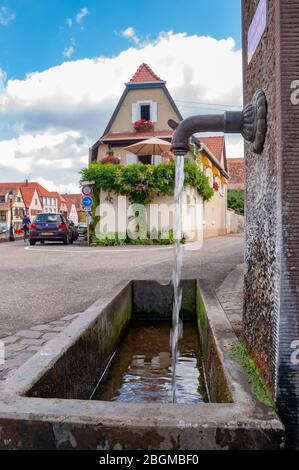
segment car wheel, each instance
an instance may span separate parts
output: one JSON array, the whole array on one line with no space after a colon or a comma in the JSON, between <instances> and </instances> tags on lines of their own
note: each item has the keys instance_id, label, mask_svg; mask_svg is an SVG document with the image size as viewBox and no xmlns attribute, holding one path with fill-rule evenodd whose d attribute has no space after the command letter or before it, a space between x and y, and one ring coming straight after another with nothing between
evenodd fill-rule
<instances>
[{"instance_id":1,"label":"car wheel","mask_svg":"<svg viewBox=\"0 0 299 470\"><path fill-rule=\"evenodd\" d=\"M73 244L74 240L73 236L69 241L70 244Z\"/></svg>"},{"instance_id":2,"label":"car wheel","mask_svg":"<svg viewBox=\"0 0 299 470\"><path fill-rule=\"evenodd\" d=\"M41 240L40 243L43 244L46 242L43 240Z\"/></svg>"},{"instance_id":3,"label":"car wheel","mask_svg":"<svg viewBox=\"0 0 299 470\"><path fill-rule=\"evenodd\" d=\"M36 240L32 240L32 238L29 242L31 246L34 246L36 244Z\"/></svg>"}]
</instances>

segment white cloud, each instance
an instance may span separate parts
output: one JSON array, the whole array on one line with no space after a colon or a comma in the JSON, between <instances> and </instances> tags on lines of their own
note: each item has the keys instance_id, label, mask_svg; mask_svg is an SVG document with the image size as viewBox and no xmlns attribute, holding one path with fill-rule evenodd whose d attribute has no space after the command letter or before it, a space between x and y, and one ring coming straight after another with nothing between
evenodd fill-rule
<instances>
[{"instance_id":1,"label":"white cloud","mask_svg":"<svg viewBox=\"0 0 299 470\"><path fill-rule=\"evenodd\" d=\"M75 51L75 39L71 37L69 45L65 47L64 51L63 52L63 56L69 59L71 58Z\"/></svg>"},{"instance_id":2,"label":"white cloud","mask_svg":"<svg viewBox=\"0 0 299 470\"><path fill-rule=\"evenodd\" d=\"M7 77L6 72L2 69L0 67L0 82L4 82L5 81Z\"/></svg>"},{"instance_id":3,"label":"white cloud","mask_svg":"<svg viewBox=\"0 0 299 470\"><path fill-rule=\"evenodd\" d=\"M83 8L77 13L75 18L77 23L81 23L86 16L88 16L89 12L87 8L85 7Z\"/></svg>"},{"instance_id":4,"label":"white cloud","mask_svg":"<svg viewBox=\"0 0 299 470\"><path fill-rule=\"evenodd\" d=\"M4 83L7 77L6 72L2 69L0 67L0 95L3 91L5 86Z\"/></svg>"},{"instance_id":5,"label":"white cloud","mask_svg":"<svg viewBox=\"0 0 299 470\"><path fill-rule=\"evenodd\" d=\"M38 178L34 181L36 181L44 187L49 191L56 191L62 194L67 194L65 193L73 194L78 193L80 192L80 188L79 184L72 183L66 184L58 184L53 181L54 180L50 180L43 178Z\"/></svg>"},{"instance_id":6,"label":"white cloud","mask_svg":"<svg viewBox=\"0 0 299 470\"><path fill-rule=\"evenodd\" d=\"M66 21L67 26L70 28L72 27L73 23L72 19L71 18L67 18Z\"/></svg>"},{"instance_id":7,"label":"white cloud","mask_svg":"<svg viewBox=\"0 0 299 470\"><path fill-rule=\"evenodd\" d=\"M125 38L130 40L136 45L138 45L140 42L140 40L136 33L134 28L133 27L129 27L124 30L120 32L120 35Z\"/></svg>"},{"instance_id":8,"label":"white cloud","mask_svg":"<svg viewBox=\"0 0 299 470\"><path fill-rule=\"evenodd\" d=\"M239 158L244 156L244 141L238 136L231 136L228 140L227 138L226 147L226 151L228 158Z\"/></svg>"},{"instance_id":9,"label":"white cloud","mask_svg":"<svg viewBox=\"0 0 299 470\"><path fill-rule=\"evenodd\" d=\"M27 134L12 139L0 141L0 155L6 157L0 159L0 169L1 179L14 181L19 180L23 181L29 175L34 180L41 178L55 181L55 184L60 187L60 190L67 191L68 186L73 188L78 186L79 172L87 163L88 148L89 142L78 132L70 131L61 133L52 132L47 132L35 135ZM51 189L47 185L46 189Z\"/></svg>"},{"instance_id":10,"label":"white cloud","mask_svg":"<svg viewBox=\"0 0 299 470\"><path fill-rule=\"evenodd\" d=\"M8 8L4 6L0 6L0 26L6 26L10 23L15 20L16 16L14 12L13 12Z\"/></svg>"},{"instance_id":11,"label":"white cloud","mask_svg":"<svg viewBox=\"0 0 299 470\"><path fill-rule=\"evenodd\" d=\"M180 101L186 101L238 105L242 105L242 66L241 51L236 49L234 40L230 38L221 40L196 35L190 36L183 33L175 34L171 32L162 34L153 42L129 48L116 56L68 61L44 71L28 74L24 80L8 80L2 93L0 88L0 122L5 123L15 134L16 138L0 141L0 156L4 155L6 159L0 158L0 169L1 177L12 178L12 172L28 175L30 171L35 178L42 177L54 181L58 184L72 184L77 182L79 177L78 172L87 161L89 147L101 135L124 88L124 83L128 81L142 62L147 62L158 75L167 81L167 85L174 99L178 99L180 108L185 117L200 112L199 107L189 107ZM233 144L231 148L238 157L241 146Z\"/></svg>"},{"instance_id":12,"label":"white cloud","mask_svg":"<svg viewBox=\"0 0 299 470\"><path fill-rule=\"evenodd\" d=\"M72 54L73 55L75 51L75 49L73 45L69 45L71 46L66 47L63 52L63 56L67 58L71 58Z\"/></svg>"}]
</instances>

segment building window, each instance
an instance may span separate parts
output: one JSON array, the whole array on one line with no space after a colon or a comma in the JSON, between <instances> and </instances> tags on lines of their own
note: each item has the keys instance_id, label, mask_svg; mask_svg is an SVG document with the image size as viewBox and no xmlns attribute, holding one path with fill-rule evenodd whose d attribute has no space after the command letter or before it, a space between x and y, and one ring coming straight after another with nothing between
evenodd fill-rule
<instances>
[{"instance_id":1,"label":"building window","mask_svg":"<svg viewBox=\"0 0 299 470\"><path fill-rule=\"evenodd\" d=\"M224 185L220 179L220 187L219 191L221 196L224 196Z\"/></svg>"},{"instance_id":2,"label":"building window","mask_svg":"<svg viewBox=\"0 0 299 470\"><path fill-rule=\"evenodd\" d=\"M6 221L6 212L4 211L0 211L0 221Z\"/></svg>"},{"instance_id":3,"label":"building window","mask_svg":"<svg viewBox=\"0 0 299 470\"><path fill-rule=\"evenodd\" d=\"M0 203L5 203L5 196L4 195L0 195Z\"/></svg>"},{"instance_id":4,"label":"building window","mask_svg":"<svg viewBox=\"0 0 299 470\"><path fill-rule=\"evenodd\" d=\"M138 162L140 163L147 164L151 164L152 162L152 156L150 155L138 155Z\"/></svg>"},{"instance_id":5,"label":"building window","mask_svg":"<svg viewBox=\"0 0 299 470\"><path fill-rule=\"evenodd\" d=\"M17 197L17 202L21 202L21 197Z\"/></svg>"},{"instance_id":6,"label":"building window","mask_svg":"<svg viewBox=\"0 0 299 470\"><path fill-rule=\"evenodd\" d=\"M151 104L141 104L140 107L140 118L143 119L148 120L146 121L151 120L150 105Z\"/></svg>"},{"instance_id":7,"label":"building window","mask_svg":"<svg viewBox=\"0 0 299 470\"><path fill-rule=\"evenodd\" d=\"M157 122L157 102L154 102L149 100L147 101L143 101L132 103L132 123L134 123L138 120L143 118L144 119L152 121L153 123Z\"/></svg>"},{"instance_id":8,"label":"building window","mask_svg":"<svg viewBox=\"0 0 299 470\"><path fill-rule=\"evenodd\" d=\"M35 205L38 205L38 201L39 200L35 199Z\"/></svg>"}]
</instances>

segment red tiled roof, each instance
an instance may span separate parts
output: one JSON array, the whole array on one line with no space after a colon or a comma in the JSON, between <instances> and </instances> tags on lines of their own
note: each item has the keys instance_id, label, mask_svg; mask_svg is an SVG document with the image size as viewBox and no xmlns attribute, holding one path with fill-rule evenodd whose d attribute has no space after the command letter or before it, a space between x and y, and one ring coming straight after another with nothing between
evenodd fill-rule
<instances>
[{"instance_id":1,"label":"red tiled roof","mask_svg":"<svg viewBox=\"0 0 299 470\"><path fill-rule=\"evenodd\" d=\"M68 212L70 212L73 204L74 205L75 205L77 211L78 209L75 199L74 201L74 195L75 197L79 196L80 198L80 208L81 206L81 202L82 196L80 195L76 195L64 194L63 196L66 201Z\"/></svg>"},{"instance_id":2,"label":"red tiled roof","mask_svg":"<svg viewBox=\"0 0 299 470\"><path fill-rule=\"evenodd\" d=\"M199 139L202 143L208 147L208 148L217 159L220 163L221 159L224 145L224 136L210 136L208 137L199 137Z\"/></svg>"},{"instance_id":3,"label":"red tiled roof","mask_svg":"<svg viewBox=\"0 0 299 470\"><path fill-rule=\"evenodd\" d=\"M72 200L78 210L78 207L80 210L81 206L81 202L83 195L81 194L64 194L63 197L68 200L68 199Z\"/></svg>"},{"instance_id":4,"label":"red tiled roof","mask_svg":"<svg viewBox=\"0 0 299 470\"><path fill-rule=\"evenodd\" d=\"M8 187L12 188L15 187L24 188L22 187L28 188L32 188L36 189L39 196L50 197L57 197L55 192L50 192L40 185L39 183L35 182L26 182L22 181L24 182L4 183L0 183L0 188L3 187Z\"/></svg>"},{"instance_id":5,"label":"red tiled roof","mask_svg":"<svg viewBox=\"0 0 299 470\"><path fill-rule=\"evenodd\" d=\"M161 137L163 136L168 138L172 137L174 131L170 130L165 130L163 131L153 131L143 132L114 133L109 133L103 136L101 140L116 140L125 139L132 140L144 139L150 137Z\"/></svg>"},{"instance_id":6,"label":"red tiled roof","mask_svg":"<svg viewBox=\"0 0 299 470\"><path fill-rule=\"evenodd\" d=\"M159 81L160 82L162 81L152 70L147 64L143 63L139 67L131 79L128 83L130 84L134 83L155 82Z\"/></svg>"},{"instance_id":7,"label":"red tiled roof","mask_svg":"<svg viewBox=\"0 0 299 470\"><path fill-rule=\"evenodd\" d=\"M244 189L245 183L244 162L244 158L228 158L227 160L228 168L228 172L230 176L229 185L229 189Z\"/></svg>"},{"instance_id":8,"label":"red tiled roof","mask_svg":"<svg viewBox=\"0 0 299 470\"><path fill-rule=\"evenodd\" d=\"M28 209L29 208L33 198L35 192L35 188L27 187L21 187L21 191L24 203L25 203L25 207Z\"/></svg>"}]
</instances>

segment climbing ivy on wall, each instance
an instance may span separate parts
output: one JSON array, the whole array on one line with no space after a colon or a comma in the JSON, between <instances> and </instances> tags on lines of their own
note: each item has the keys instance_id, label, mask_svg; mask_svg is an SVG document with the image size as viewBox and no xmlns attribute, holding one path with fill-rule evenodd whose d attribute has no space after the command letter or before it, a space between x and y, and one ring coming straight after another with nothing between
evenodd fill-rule
<instances>
[{"instance_id":1,"label":"climbing ivy on wall","mask_svg":"<svg viewBox=\"0 0 299 470\"><path fill-rule=\"evenodd\" d=\"M116 165L104 163L93 163L87 168L83 169L81 173L82 181L94 181L94 194L97 198L101 190L104 190L127 196L132 203L148 204L157 196L173 195L174 191L175 175L175 166L174 162L155 165L134 164L128 165ZM190 186L196 189L204 200L209 200L213 195L213 189L210 187L208 179L194 162L186 162L184 166L185 174L185 186ZM95 205L99 201L94 201Z\"/></svg>"}]
</instances>

